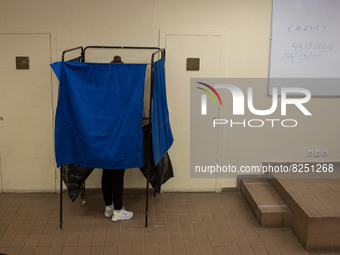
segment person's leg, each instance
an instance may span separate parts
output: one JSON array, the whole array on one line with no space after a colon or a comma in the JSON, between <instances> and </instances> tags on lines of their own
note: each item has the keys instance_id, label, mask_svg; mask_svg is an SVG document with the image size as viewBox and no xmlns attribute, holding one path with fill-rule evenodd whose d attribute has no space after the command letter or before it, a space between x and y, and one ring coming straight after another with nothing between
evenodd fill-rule
<instances>
[{"instance_id":1,"label":"person's leg","mask_svg":"<svg viewBox=\"0 0 340 255\"><path fill-rule=\"evenodd\" d=\"M101 184L102 182L102 192L104 200L106 206L105 207L104 216L108 218L112 217L114 208L113 203L113 182L112 171L115 171L113 170L107 169L103 169Z\"/></svg>"},{"instance_id":2,"label":"person's leg","mask_svg":"<svg viewBox=\"0 0 340 255\"><path fill-rule=\"evenodd\" d=\"M112 218L112 221L126 220L132 218L133 216L133 212L125 210L125 209L122 205L123 200L124 182L124 175L125 169L117 169L112 171L113 173L114 171L113 182L113 192L114 210Z\"/></svg>"},{"instance_id":3,"label":"person's leg","mask_svg":"<svg viewBox=\"0 0 340 255\"><path fill-rule=\"evenodd\" d=\"M121 210L122 208L123 199L124 183L124 175L125 169L113 169L112 172L112 177L113 193L114 209L117 210Z\"/></svg>"},{"instance_id":4,"label":"person's leg","mask_svg":"<svg viewBox=\"0 0 340 255\"><path fill-rule=\"evenodd\" d=\"M102 192L103 196L106 206L108 206L112 205L113 197L113 177L112 172L116 170L104 169L103 169L101 182L102 188Z\"/></svg>"}]
</instances>

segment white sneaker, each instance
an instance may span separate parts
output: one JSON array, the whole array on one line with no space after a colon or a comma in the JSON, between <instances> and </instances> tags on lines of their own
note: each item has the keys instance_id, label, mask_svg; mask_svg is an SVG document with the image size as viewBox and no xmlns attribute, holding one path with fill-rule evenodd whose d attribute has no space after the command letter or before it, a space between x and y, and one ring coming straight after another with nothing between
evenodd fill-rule
<instances>
[{"instance_id":1,"label":"white sneaker","mask_svg":"<svg viewBox=\"0 0 340 255\"><path fill-rule=\"evenodd\" d=\"M106 206L105 209L104 216L108 218L112 217L114 209L114 205L113 204L109 206Z\"/></svg>"},{"instance_id":2,"label":"white sneaker","mask_svg":"<svg viewBox=\"0 0 340 255\"><path fill-rule=\"evenodd\" d=\"M125 208L120 209L122 210L115 210L113 211L113 215L111 220L115 222L120 220L124 220L131 219L133 216L133 212L131 211L126 211Z\"/></svg>"}]
</instances>

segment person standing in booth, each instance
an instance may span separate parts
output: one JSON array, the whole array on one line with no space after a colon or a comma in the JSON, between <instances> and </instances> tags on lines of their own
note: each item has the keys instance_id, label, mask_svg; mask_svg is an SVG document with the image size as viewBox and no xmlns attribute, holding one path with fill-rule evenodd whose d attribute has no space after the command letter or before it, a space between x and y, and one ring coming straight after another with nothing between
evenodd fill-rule
<instances>
[{"instance_id":1,"label":"person standing in booth","mask_svg":"<svg viewBox=\"0 0 340 255\"><path fill-rule=\"evenodd\" d=\"M127 211L123 206L124 177L125 169L103 169L101 182L102 188L103 197L105 202L105 210L104 214L106 218L111 218L111 220L115 222L121 220L127 220L133 217L133 211ZM123 63L120 56L115 56L111 63Z\"/></svg>"}]
</instances>

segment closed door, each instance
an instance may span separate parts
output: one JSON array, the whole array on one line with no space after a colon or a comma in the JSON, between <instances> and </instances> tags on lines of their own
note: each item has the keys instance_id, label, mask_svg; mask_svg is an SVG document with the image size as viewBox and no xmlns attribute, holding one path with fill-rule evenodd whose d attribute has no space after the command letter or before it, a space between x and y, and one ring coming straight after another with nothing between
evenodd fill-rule
<instances>
[{"instance_id":1,"label":"closed door","mask_svg":"<svg viewBox=\"0 0 340 255\"><path fill-rule=\"evenodd\" d=\"M190 173L190 78L198 78L221 77L226 74L226 64L225 66L226 57L223 50L225 39L222 35L205 34L176 33L176 31L171 33L164 32L162 36L166 50L166 68L167 96L169 108L171 125L175 141L170 151L170 155L173 165L175 178L164 187L171 190L206 191L216 191L216 179L212 178L207 179L191 178ZM217 133L213 135L212 148L217 156ZM199 66L198 70L187 70L187 61L193 69L199 60Z\"/></svg>"},{"instance_id":2,"label":"closed door","mask_svg":"<svg viewBox=\"0 0 340 255\"><path fill-rule=\"evenodd\" d=\"M55 191L55 175L53 141L53 124L51 84L50 55L50 34L0 34L0 156L1 190L5 192L18 191Z\"/></svg>"}]
</instances>

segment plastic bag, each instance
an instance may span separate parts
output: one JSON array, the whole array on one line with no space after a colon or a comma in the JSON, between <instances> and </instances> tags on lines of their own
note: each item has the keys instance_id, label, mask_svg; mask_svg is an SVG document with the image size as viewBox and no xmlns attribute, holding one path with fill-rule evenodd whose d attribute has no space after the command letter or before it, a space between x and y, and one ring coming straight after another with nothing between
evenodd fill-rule
<instances>
[{"instance_id":1,"label":"plastic bag","mask_svg":"<svg viewBox=\"0 0 340 255\"><path fill-rule=\"evenodd\" d=\"M150 159L149 156L149 141L150 143L149 136L150 138L149 129L149 125L143 126L143 165L140 169L144 176L147 178L147 168L149 171L149 182L152 186L155 193L161 193L161 186L171 178L174 177L172 163L167 152L156 166L155 166L153 158L152 146L151 148Z\"/></svg>"},{"instance_id":2,"label":"plastic bag","mask_svg":"<svg viewBox=\"0 0 340 255\"><path fill-rule=\"evenodd\" d=\"M82 166L75 164L65 164L61 166L62 176L62 178L67 188L69 195L69 196L73 203L77 198L81 192L84 183L87 178L92 172L94 168L91 168Z\"/></svg>"}]
</instances>

